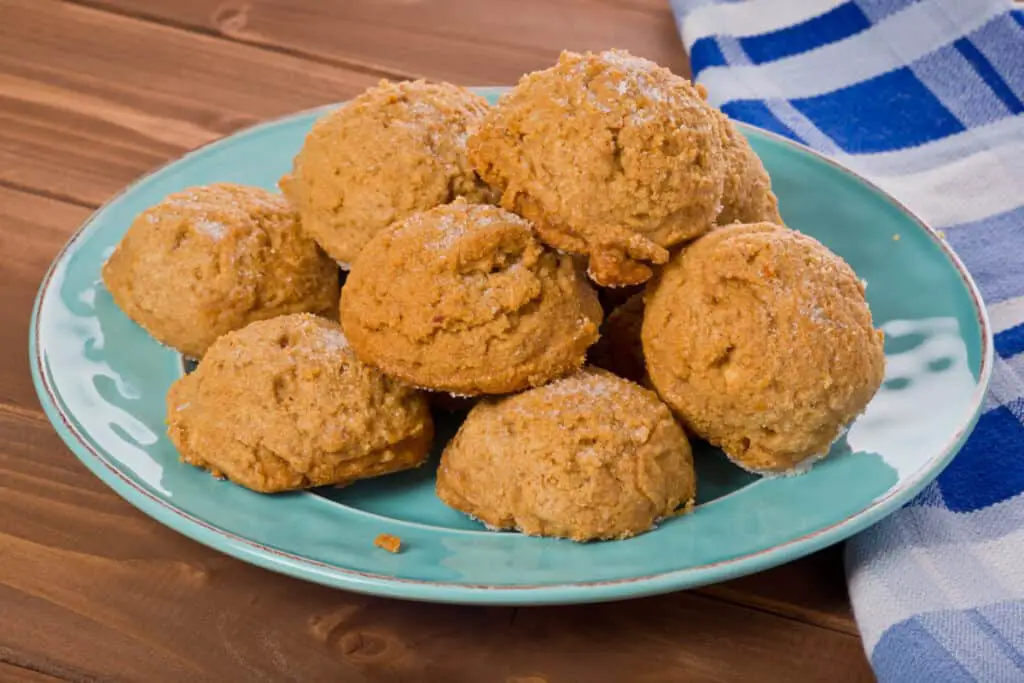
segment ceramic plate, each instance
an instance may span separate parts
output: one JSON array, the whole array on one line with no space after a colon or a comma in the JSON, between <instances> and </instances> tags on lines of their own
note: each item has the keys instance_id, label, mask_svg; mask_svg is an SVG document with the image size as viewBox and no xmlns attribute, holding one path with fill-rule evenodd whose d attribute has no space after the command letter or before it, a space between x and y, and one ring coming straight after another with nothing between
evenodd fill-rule
<instances>
[{"instance_id":1,"label":"ceramic plate","mask_svg":"<svg viewBox=\"0 0 1024 683\"><path fill-rule=\"evenodd\" d=\"M35 307L30 344L33 377L44 408L59 434L86 466L129 502L173 529L242 560L294 576L355 591L430 601L501 604L571 603L617 599L692 587L766 569L842 540L897 509L937 475L961 446L978 417L992 365L991 335L977 290L962 265L941 239L895 201L850 172L800 146L760 130L742 127L770 172L786 224L815 237L846 259L868 284L867 295L876 323L886 332L887 377L879 393L827 458L805 476L759 480L731 465L713 449L698 451L699 505L694 512L631 540L586 544L485 531L479 524L444 506L433 494L433 461L422 469L335 489L271 496L258 495L181 463L164 430L165 391L184 371L181 357L155 342L121 313L100 281L101 266L136 214L170 193L192 185L228 181L274 188L321 109L261 125L206 146L137 182L92 216L59 255L44 280ZM400 536L404 551L392 555L372 545L380 532ZM457 425L439 424L438 449ZM498 90L481 91L493 100Z\"/></svg>"}]
</instances>

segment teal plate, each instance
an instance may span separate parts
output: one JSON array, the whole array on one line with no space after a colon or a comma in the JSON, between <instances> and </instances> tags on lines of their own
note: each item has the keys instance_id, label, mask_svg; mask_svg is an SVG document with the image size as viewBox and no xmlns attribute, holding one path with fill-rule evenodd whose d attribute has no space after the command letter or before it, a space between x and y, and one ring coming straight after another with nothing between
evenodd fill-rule
<instances>
[{"instance_id":1,"label":"teal plate","mask_svg":"<svg viewBox=\"0 0 1024 683\"><path fill-rule=\"evenodd\" d=\"M184 535L248 562L305 579L355 591L419 600L488 604L542 604L602 601L671 591L728 579L789 561L846 538L895 511L937 475L963 443L979 415L992 366L991 333L977 289L954 254L936 234L879 189L811 151L761 130L742 128L770 171L786 224L815 237L845 258L868 284L867 295L877 324L886 331L887 377L880 392L827 458L804 476L761 480L737 469L711 449L698 452L699 504L693 514L664 523L656 530L625 541L585 544L491 532L442 504L433 494L433 467L358 483L348 488L265 496L214 478L180 462L164 430L165 391L184 372L180 356L155 342L120 312L99 279L102 264L138 212L186 186L224 181L274 188L321 109L260 125L202 148L134 184L93 215L62 251L44 279L35 307L30 340L33 376L43 407L59 434L88 468L133 505ZM404 551L392 555L372 545L381 532L401 537ZM455 426L440 424L442 436Z\"/></svg>"}]
</instances>

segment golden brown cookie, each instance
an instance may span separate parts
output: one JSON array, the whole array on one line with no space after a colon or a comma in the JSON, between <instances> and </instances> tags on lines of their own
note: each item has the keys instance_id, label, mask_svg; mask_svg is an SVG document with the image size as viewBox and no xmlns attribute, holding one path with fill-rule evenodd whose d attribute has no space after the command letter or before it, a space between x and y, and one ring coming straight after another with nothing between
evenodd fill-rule
<instances>
[{"instance_id":1,"label":"golden brown cookie","mask_svg":"<svg viewBox=\"0 0 1024 683\"><path fill-rule=\"evenodd\" d=\"M466 158L466 136L482 120L489 106L484 98L451 84L420 81L396 83L384 81L317 121L294 160L292 172L281 179L280 187L300 213L306 230L345 268L352 263L365 244L382 228L413 213L466 196L470 201L493 202L497 197L470 167Z\"/></svg>"},{"instance_id":2,"label":"golden brown cookie","mask_svg":"<svg viewBox=\"0 0 1024 683\"><path fill-rule=\"evenodd\" d=\"M201 357L217 337L254 321L297 312L308 312L334 317L339 296L339 276L337 266L300 228L297 217L283 197L259 188L228 184L213 184L173 194L137 217L102 269L103 282L122 311L159 341L191 357Z\"/></svg>"},{"instance_id":3,"label":"golden brown cookie","mask_svg":"<svg viewBox=\"0 0 1024 683\"><path fill-rule=\"evenodd\" d=\"M523 76L516 87L504 95L469 141L469 158L485 180L503 191L501 205L535 222L542 241L561 250L589 255L589 274L599 285L618 286L641 283L651 277L651 265L667 262L668 248L710 230L720 208L725 170L718 119L691 82L626 51L613 50L595 54L563 53L555 67Z\"/></svg>"},{"instance_id":4,"label":"golden brown cookie","mask_svg":"<svg viewBox=\"0 0 1024 683\"><path fill-rule=\"evenodd\" d=\"M169 435L184 461L251 489L266 493L328 485L336 485L422 465L429 451L434 430L426 400L421 392L407 387L357 360L337 323L313 315L297 314L257 322L217 339L195 371L173 383L167 398Z\"/></svg>"},{"instance_id":5,"label":"golden brown cookie","mask_svg":"<svg viewBox=\"0 0 1024 683\"><path fill-rule=\"evenodd\" d=\"M569 256L548 250L535 237L528 221L495 206L475 205L460 201L412 216L379 233L366 247L349 274L341 304L341 322L359 358L414 386L462 395L506 393L537 385L581 367L587 348L597 340L602 311L596 295Z\"/></svg>"},{"instance_id":6,"label":"golden brown cookie","mask_svg":"<svg viewBox=\"0 0 1024 683\"><path fill-rule=\"evenodd\" d=\"M687 247L649 284L642 335L648 373L659 394L675 410L691 431L723 449L734 461L753 472L774 473L798 471L826 453L845 425L861 413L880 386L884 372L883 334L873 328L861 281L847 263L810 237L767 223L721 227Z\"/></svg>"},{"instance_id":7,"label":"golden brown cookie","mask_svg":"<svg viewBox=\"0 0 1024 683\"><path fill-rule=\"evenodd\" d=\"M722 144L726 166L721 210L715 222L719 225L766 222L782 225L782 219L778 209L778 201L771 188L771 181L763 165L744 135L739 132L728 117L716 110L721 123Z\"/></svg>"},{"instance_id":8,"label":"golden brown cookie","mask_svg":"<svg viewBox=\"0 0 1024 683\"><path fill-rule=\"evenodd\" d=\"M529 535L564 537L578 541L625 538L649 530L658 520L689 509L695 497L696 481L690 446L682 429L654 393L601 370L586 368L568 377L510 397L482 400L471 412L443 453L435 487L440 500L496 529L517 529Z\"/></svg>"},{"instance_id":9,"label":"golden brown cookie","mask_svg":"<svg viewBox=\"0 0 1024 683\"><path fill-rule=\"evenodd\" d=\"M619 376L641 384L646 384L646 370L641 341L641 331L644 313L644 303L643 292L635 294L611 312L602 325L600 340L589 350L588 359L591 364L609 371Z\"/></svg>"}]
</instances>

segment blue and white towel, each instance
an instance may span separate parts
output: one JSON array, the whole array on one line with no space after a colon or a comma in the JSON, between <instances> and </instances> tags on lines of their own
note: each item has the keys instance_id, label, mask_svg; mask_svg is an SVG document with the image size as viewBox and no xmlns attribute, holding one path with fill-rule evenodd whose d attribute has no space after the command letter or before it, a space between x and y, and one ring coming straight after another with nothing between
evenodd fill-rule
<instances>
[{"instance_id":1,"label":"blue and white towel","mask_svg":"<svg viewBox=\"0 0 1024 683\"><path fill-rule=\"evenodd\" d=\"M852 540L847 547L848 578L853 605L871 664L882 683L911 681L1005 683L1024 680L1024 12L1002 0L670 0L696 77L709 89L709 99L733 117L796 139L846 164L886 189L946 235L980 286L995 331L996 364L985 412L966 446L939 479L900 512Z\"/></svg>"}]
</instances>

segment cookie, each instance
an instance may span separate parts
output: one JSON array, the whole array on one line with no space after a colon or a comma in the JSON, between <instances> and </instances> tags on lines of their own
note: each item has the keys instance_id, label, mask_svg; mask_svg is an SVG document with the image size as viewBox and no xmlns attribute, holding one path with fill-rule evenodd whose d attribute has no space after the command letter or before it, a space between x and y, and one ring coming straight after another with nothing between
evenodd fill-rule
<instances>
[{"instance_id":1,"label":"cookie","mask_svg":"<svg viewBox=\"0 0 1024 683\"><path fill-rule=\"evenodd\" d=\"M419 466L427 457L433 435L433 424L424 394L402 384L357 360L337 322L306 314L295 314L257 322L219 338L211 347L196 370L173 384L167 396L168 434L184 461L258 492L268 493L345 483Z\"/></svg>"},{"instance_id":2,"label":"cookie","mask_svg":"<svg viewBox=\"0 0 1024 683\"><path fill-rule=\"evenodd\" d=\"M719 119L692 83L649 61L618 49L595 54L563 53L554 67L527 75L493 107L468 143L470 160L483 178L502 192L501 205L535 222L540 239L557 249L588 255L590 277L602 286L623 286L645 282L652 275L652 265L667 262L669 248L707 232L713 225L722 199L725 165Z\"/></svg>"},{"instance_id":3,"label":"cookie","mask_svg":"<svg viewBox=\"0 0 1024 683\"><path fill-rule=\"evenodd\" d=\"M767 223L721 227L684 249L649 285L641 337L649 376L661 397L669 404L693 433L718 446L739 465L758 473L796 473L827 453L843 428L862 412L881 384L885 364L882 332L874 329L862 282L846 262L811 237Z\"/></svg>"},{"instance_id":4,"label":"cookie","mask_svg":"<svg viewBox=\"0 0 1024 683\"><path fill-rule=\"evenodd\" d=\"M595 292L570 257L545 248L535 237L528 221L497 207L460 201L411 216L380 233L368 244L350 271L341 305L341 321L354 350L362 360L414 386L466 396L507 393L538 385L581 367L587 348L597 340L602 311Z\"/></svg>"},{"instance_id":5,"label":"cookie","mask_svg":"<svg viewBox=\"0 0 1024 683\"><path fill-rule=\"evenodd\" d=\"M761 161L744 135L740 133L726 115L716 112L719 118L725 164L725 171L721 210L716 220L717 224L770 222L779 225L783 223L778 207L778 200L771 188L771 181Z\"/></svg>"},{"instance_id":6,"label":"cookie","mask_svg":"<svg viewBox=\"0 0 1024 683\"><path fill-rule=\"evenodd\" d=\"M283 197L259 188L222 183L189 189L172 195L138 215L102 268L103 283L120 309L156 339L186 355L199 359L219 336L255 321L298 312L308 312L336 318L339 290L338 266L300 229L298 218Z\"/></svg>"},{"instance_id":7,"label":"cookie","mask_svg":"<svg viewBox=\"0 0 1024 683\"><path fill-rule=\"evenodd\" d=\"M486 100L458 86L421 81L394 83L384 81L316 121L294 161L291 173L280 179L280 187L301 215L305 229L344 268L348 268L368 241L381 229L413 213L464 197L472 201L494 201L495 195L470 167L466 158L466 136L483 118L488 108Z\"/></svg>"},{"instance_id":8,"label":"cookie","mask_svg":"<svg viewBox=\"0 0 1024 683\"><path fill-rule=\"evenodd\" d=\"M601 338L591 349L588 355L588 360L591 364L609 371L619 376L641 384L646 384L646 368L641 341L641 331L644 313L644 305L643 292L635 294L611 312L605 320L601 329Z\"/></svg>"},{"instance_id":9,"label":"cookie","mask_svg":"<svg viewBox=\"0 0 1024 683\"><path fill-rule=\"evenodd\" d=\"M599 369L588 368L544 386L504 398L483 400L475 407L443 453L437 476L436 493L444 503L477 519L493 529L515 529L530 535L562 537L578 541L626 538L651 529L659 520L687 510L693 503L697 486L690 446L683 431L664 404L650 391Z\"/></svg>"}]
</instances>

